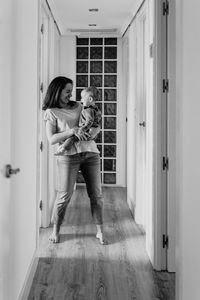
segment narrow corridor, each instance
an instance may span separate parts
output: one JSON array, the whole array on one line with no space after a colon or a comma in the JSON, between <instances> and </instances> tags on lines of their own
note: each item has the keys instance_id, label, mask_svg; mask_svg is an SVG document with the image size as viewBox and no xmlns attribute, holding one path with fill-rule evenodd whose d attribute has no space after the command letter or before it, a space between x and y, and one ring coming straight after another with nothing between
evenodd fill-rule
<instances>
[{"instance_id":1,"label":"narrow corridor","mask_svg":"<svg viewBox=\"0 0 200 300\"><path fill-rule=\"evenodd\" d=\"M140 229L134 222L126 201L126 190L123 188L108 188L104 187L103 191L105 200L104 209L105 235L110 245L104 246L100 245L95 237L95 230L90 213L89 204L89 200L84 187L80 187L75 192L69 205L61 231L61 236L60 243L56 245L52 244L47 240L51 232L51 228L41 230L39 247L38 251L39 261L29 295L28 300L35 299L39 300L52 299L59 300L70 299L93 300L97 299L108 300L153 300L160 299L171 300L175 299L175 275L163 272L156 272L152 268L145 250L145 236Z\"/></svg>"}]
</instances>

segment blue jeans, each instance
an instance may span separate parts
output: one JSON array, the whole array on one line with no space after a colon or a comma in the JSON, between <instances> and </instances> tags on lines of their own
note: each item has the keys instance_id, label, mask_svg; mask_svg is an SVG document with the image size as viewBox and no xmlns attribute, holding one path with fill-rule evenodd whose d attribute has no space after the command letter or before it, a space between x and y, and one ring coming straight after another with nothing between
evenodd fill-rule
<instances>
[{"instance_id":1,"label":"blue jeans","mask_svg":"<svg viewBox=\"0 0 200 300\"><path fill-rule=\"evenodd\" d=\"M54 206L52 217L52 223L60 226L62 223L68 203L69 203L74 189L74 185L76 181L79 169L80 169L85 180L87 189L87 192L90 199L91 208L91 212L93 217L94 223L99 225L103 223L102 213L103 207L103 201L101 185L100 168L100 158L99 154L91 152L84 152L73 155L65 155L57 157L57 171L58 175L57 186L57 195L56 200Z\"/></svg>"}]
</instances>

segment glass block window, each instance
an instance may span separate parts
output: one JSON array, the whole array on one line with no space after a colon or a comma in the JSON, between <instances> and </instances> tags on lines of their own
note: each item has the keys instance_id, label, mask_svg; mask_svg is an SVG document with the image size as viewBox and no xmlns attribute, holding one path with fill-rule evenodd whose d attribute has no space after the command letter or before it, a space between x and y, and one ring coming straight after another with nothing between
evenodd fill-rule
<instances>
[{"instance_id":1,"label":"glass block window","mask_svg":"<svg viewBox=\"0 0 200 300\"><path fill-rule=\"evenodd\" d=\"M117 85L117 76L115 75L105 75L104 78L104 86L107 87L116 87Z\"/></svg>"},{"instance_id":2,"label":"glass block window","mask_svg":"<svg viewBox=\"0 0 200 300\"><path fill-rule=\"evenodd\" d=\"M117 59L117 47L105 47L104 50L104 58L107 59Z\"/></svg>"},{"instance_id":3,"label":"glass block window","mask_svg":"<svg viewBox=\"0 0 200 300\"><path fill-rule=\"evenodd\" d=\"M105 45L117 45L117 39L115 38L105 38Z\"/></svg>"},{"instance_id":4,"label":"glass block window","mask_svg":"<svg viewBox=\"0 0 200 300\"><path fill-rule=\"evenodd\" d=\"M117 90L115 89L104 89L104 101L116 101L117 99Z\"/></svg>"},{"instance_id":5,"label":"glass block window","mask_svg":"<svg viewBox=\"0 0 200 300\"><path fill-rule=\"evenodd\" d=\"M102 183L106 185L115 185L117 176L117 107L117 91L118 51L118 43L117 38L105 38L95 37L89 38L76 38L76 100L81 101L81 92L83 88L93 85L99 89L100 93L100 100L96 103L102 112L102 119L101 130L96 139L97 146L100 152L101 160L101 169ZM76 181L83 184L84 180L80 172Z\"/></svg>"},{"instance_id":6,"label":"glass block window","mask_svg":"<svg viewBox=\"0 0 200 300\"><path fill-rule=\"evenodd\" d=\"M105 61L104 64L104 72L107 73L117 73L117 61Z\"/></svg>"},{"instance_id":7,"label":"glass block window","mask_svg":"<svg viewBox=\"0 0 200 300\"><path fill-rule=\"evenodd\" d=\"M94 46L99 45L103 45L103 38L91 38L90 40L90 44L92 45L96 45Z\"/></svg>"},{"instance_id":8,"label":"glass block window","mask_svg":"<svg viewBox=\"0 0 200 300\"><path fill-rule=\"evenodd\" d=\"M89 38L79 38L77 37L76 41L77 45L88 45L89 43Z\"/></svg>"},{"instance_id":9,"label":"glass block window","mask_svg":"<svg viewBox=\"0 0 200 300\"><path fill-rule=\"evenodd\" d=\"M90 85L95 86L99 88L100 87L102 87L102 75L91 75L90 78Z\"/></svg>"},{"instance_id":10,"label":"glass block window","mask_svg":"<svg viewBox=\"0 0 200 300\"><path fill-rule=\"evenodd\" d=\"M102 73L103 68L102 63L102 61L91 61L90 64L90 73Z\"/></svg>"},{"instance_id":11,"label":"glass block window","mask_svg":"<svg viewBox=\"0 0 200 300\"><path fill-rule=\"evenodd\" d=\"M77 61L76 68L76 72L79 73L88 73L88 61Z\"/></svg>"},{"instance_id":12,"label":"glass block window","mask_svg":"<svg viewBox=\"0 0 200 300\"><path fill-rule=\"evenodd\" d=\"M86 47L78 47L77 50L77 59L88 59L88 48Z\"/></svg>"},{"instance_id":13,"label":"glass block window","mask_svg":"<svg viewBox=\"0 0 200 300\"><path fill-rule=\"evenodd\" d=\"M102 59L103 57L103 48L101 47L91 47L90 50L90 59Z\"/></svg>"},{"instance_id":14,"label":"glass block window","mask_svg":"<svg viewBox=\"0 0 200 300\"><path fill-rule=\"evenodd\" d=\"M108 184L115 184L116 182L116 173L105 173L104 176L103 183Z\"/></svg>"},{"instance_id":15,"label":"glass block window","mask_svg":"<svg viewBox=\"0 0 200 300\"><path fill-rule=\"evenodd\" d=\"M109 143L116 144L117 141L116 136L116 131L104 131L104 143Z\"/></svg>"},{"instance_id":16,"label":"glass block window","mask_svg":"<svg viewBox=\"0 0 200 300\"><path fill-rule=\"evenodd\" d=\"M76 78L76 83L77 87L87 87L88 85L88 76L86 75L77 75Z\"/></svg>"},{"instance_id":17,"label":"glass block window","mask_svg":"<svg viewBox=\"0 0 200 300\"><path fill-rule=\"evenodd\" d=\"M77 178L77 183L85 183L85 181L81 172L79 170Z\"/></svg>"},{"instance_id":18,"label":"glass block window","mask_svg":"<svg viewBox=\"0 0 200 300\"><path fill-rule=\"evenodd\" d=\"M104 106L104 114L107 115L116 115L117 113L117 104L115 103L105 103Z\"/></svg>"}]
</instances>

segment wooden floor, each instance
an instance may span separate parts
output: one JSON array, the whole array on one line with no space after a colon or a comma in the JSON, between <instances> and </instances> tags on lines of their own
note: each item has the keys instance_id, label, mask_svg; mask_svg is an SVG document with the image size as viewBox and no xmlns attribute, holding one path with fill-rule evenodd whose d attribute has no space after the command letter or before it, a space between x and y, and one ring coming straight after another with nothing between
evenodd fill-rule
<instances>
[{"instance_id":1,"label":"wooden floor","mask_svg":"<svg viewBox=\"0 0 200 300\"><path fill-rule=\"evenodd\" d=\"M105 232L109 245L100 245L98 241L95 237L95 227L92 223L88 199L84 188L79 188L74 194L66 213L65 220L61 229L61 239L59 244L51 244L48 240L51 230L51 228L41 230L40 241L40 245L38 250L39 260L38 266L33 281L29 295L28 300L35 299L45 300L53 299L58 300L65 299L69 300L73 299L82 300L154 300L158 299L169 300L175 299L174 293L175 287L175 275L163 272L156 272L152 268L145 250L145 236L134 222L126 202L126 190L122 188L104 188L104 214Z\"/></svg>"}]
</instances>

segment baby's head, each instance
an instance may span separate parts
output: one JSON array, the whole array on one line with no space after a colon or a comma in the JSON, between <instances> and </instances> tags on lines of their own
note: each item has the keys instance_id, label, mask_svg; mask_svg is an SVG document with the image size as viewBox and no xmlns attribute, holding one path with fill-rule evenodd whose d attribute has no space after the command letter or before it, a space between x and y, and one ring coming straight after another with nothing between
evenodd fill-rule
<instances>
[{"instance_id":1,"label":"baby's head","mask_svg":"<svg viewBox=\"0 0 200 300\"><path fill-rule=\"evenodd\" d=\"M94 105L96 101L98 101L100 98L100 93L98 89L94 86L90 86L92 87L88 87L82 90L81 95L81 101L85 107L86 106Z\"/></svg>"}]
</instances>

